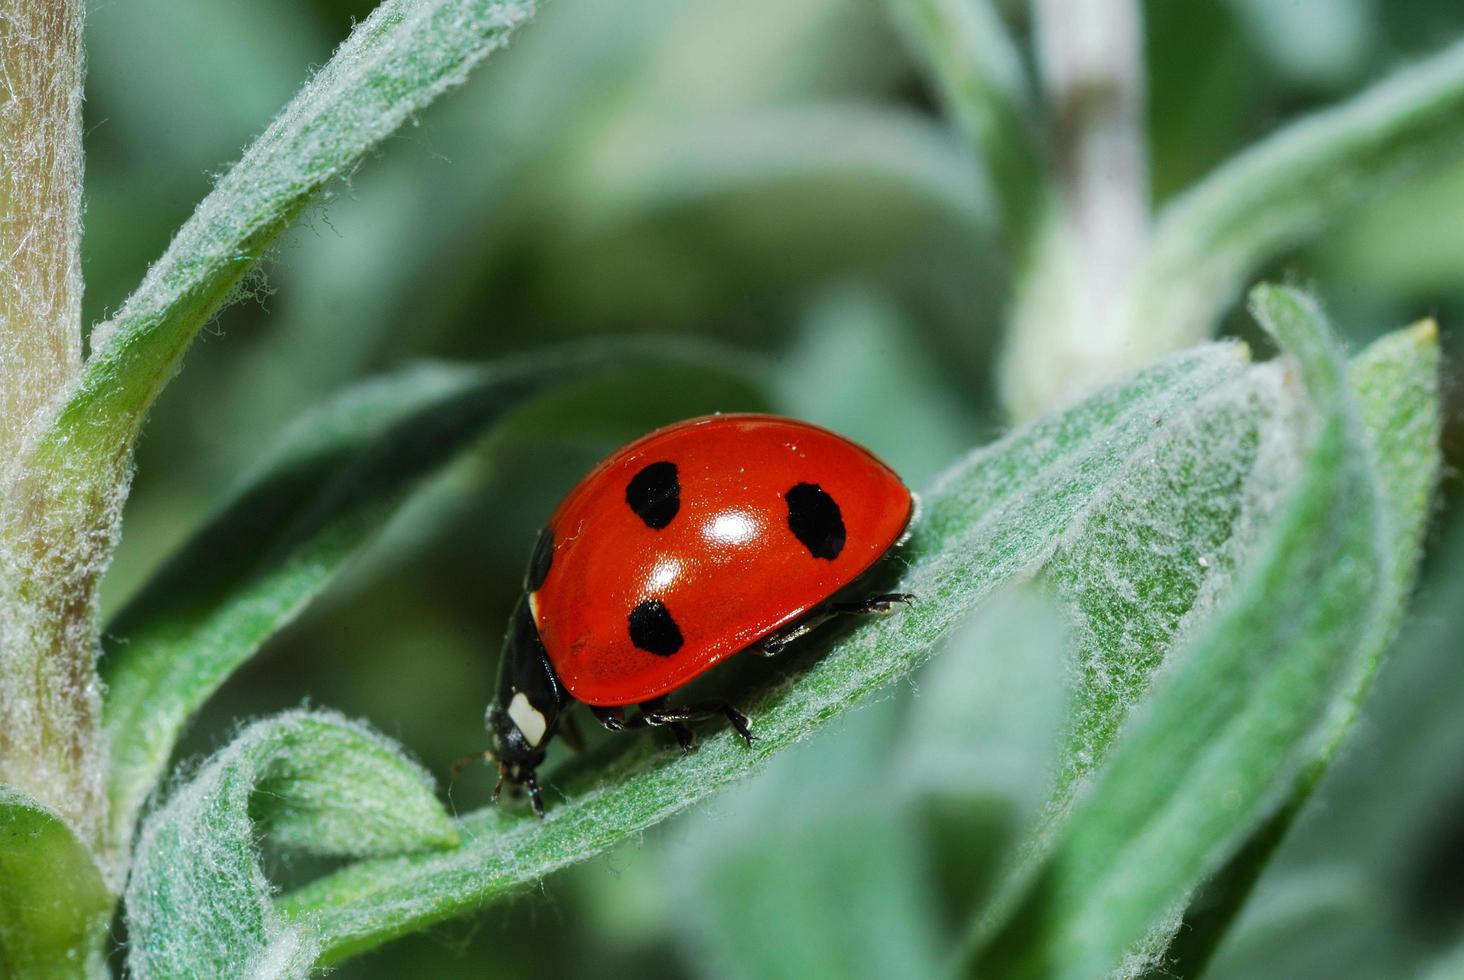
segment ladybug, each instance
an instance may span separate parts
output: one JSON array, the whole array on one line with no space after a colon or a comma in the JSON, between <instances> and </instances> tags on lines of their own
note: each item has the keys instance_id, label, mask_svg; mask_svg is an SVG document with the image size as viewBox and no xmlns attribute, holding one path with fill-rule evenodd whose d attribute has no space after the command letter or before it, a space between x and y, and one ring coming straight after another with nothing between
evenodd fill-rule
<instances>
[{"instance_id":1,"label":"ladybug","mask_svg":"<svg viewBox=\"0 0 1464 980\"><path fill-rule=\"evenodd\" d=\"M595 467L563 500L540 532L505 639L496 696L485 717L494 748L482 755L498 767L499 781L526 790L538 816L545 812L536 773L569 705L582 701L605 728L615 731L665 726L688 751L694 740L687 723L722 715L750 746L753 738L747 719L726 700L709 700L672 707L666 696L742 650L768 656L835 615L885 613L914 597L900 592L842 599L903 538L915 512L915 498L892 469L860 446L826 429L793 419L757 414L720 414L671 424L625 446Z\"/></svg>"}]
</instances>

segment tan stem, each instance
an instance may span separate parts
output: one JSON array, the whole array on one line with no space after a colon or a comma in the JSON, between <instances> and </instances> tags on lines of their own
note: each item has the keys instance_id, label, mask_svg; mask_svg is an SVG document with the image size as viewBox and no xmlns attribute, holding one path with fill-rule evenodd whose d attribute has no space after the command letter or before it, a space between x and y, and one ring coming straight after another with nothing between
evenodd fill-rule
<instances>
[{"instance_id":1,"label":"tan stem","mask_svg":"<svg viewBox=\"0 0 1464 980\"><path fill-rule=\"evenodd\" d=\"M1092 302L1107 305L1117 298L1144 244L1148 219L1148 178L1144 134L1144 83L1139 6L1131 0L1037 0L1039 61L1052 113L1057 175L1072 232L1082 254L1084 287Z\"/></svg>"},{"instance_id":2,"label":"tan stem","mask_svg":"<svg viewBox=\"0 0 1464 980\"><path fill-rule=\"evenodd\" d=\"M80 301L82 292L79 251L81 208L81 44L82 4L76 0L0 0L0 460L14 459L28 422L79 373L81 361Z\"/></svg>"},{"instance_id":3,"label":"tan stem","mask_svg":"<svg viewBox=\"0 0 1464 980\"><path fill-rule=\"evenodd\" d=\"M104 816L98 686L95 671L95 585L112 542L113 525L100 491L117 474L78 474L38 461L30 449L59 397L79 375L81 366L80 300L82 31L83 0L0 0L0 779L66 815L87 840L96 841Z\"/></svg>"},{"instance_id":4,"label":"tan stem","mask_svg":"<svg viewBox=\"0 0 1464 980\"><path fill-rule=\"evenodd\" d=\"M1039 68L1050 116L1055 195L1033 251L1020 274L1002 378L1005 399L1016 418L1034 417L1065 405L1098 386L1150 360L1156 353L1143 337L1133 336L1118 315L1127 286L1148 239L1149 223L1147 153L1144 131L1144 84L1140 12L1136 0L1037 0L1034 6Z\"/></svg>"}]
</instances>

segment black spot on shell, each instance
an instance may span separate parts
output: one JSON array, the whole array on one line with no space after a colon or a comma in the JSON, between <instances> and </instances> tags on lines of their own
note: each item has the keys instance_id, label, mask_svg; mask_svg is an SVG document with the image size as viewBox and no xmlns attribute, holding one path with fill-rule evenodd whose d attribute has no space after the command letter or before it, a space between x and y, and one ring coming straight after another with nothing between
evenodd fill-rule
<instances>
[{"instance_id":1,"label":"black spot on shell","mask_svg":"<svg viewBox=\"0 0 1464 980\"><path fill-rule=\"evenodd\" d=\"M531 557L525 580L525 592L537 592L543 584L552 565L555 540L552 527L546 525L540 532Z\"/></svg>"},{"instance_id":2,"label":"black spot on shell","mask_svg":"<svg viewBox=\"0 0 1464 980\"><path fill-rule=\"evenodd\" d=\"M627 503L649 528L658 530L667 526L679 511L680 488L676 464L668 461L659 461L648 465L639 471L628 483L625 496Z\"/></svg>"},{"instance_id":3,"label":"black spot on shell","mask_svg":"<svg viewBox=\"0 0 1464 980\"><path fill-rule=\"evenodd\" d=\"M683 637L673 617L660 600L648 599L641 602L632 609L628 616L629 634L632 642L636 647L659 656L670 656L680 649L683 643Z\"/></svg>"},{"instance_id":4,"label":"black spot on shell","mask_svg":"<svg viewBox=\"0 0 1464 980\"><path fill-rule=\"evenodd\" d=\"M831 561L839 555L845 545L846 533L840 509L835 500L817 484L799 483L788 490L785 495L788 511L788 527L814 557Z\"/></svg>"}]
</instances>

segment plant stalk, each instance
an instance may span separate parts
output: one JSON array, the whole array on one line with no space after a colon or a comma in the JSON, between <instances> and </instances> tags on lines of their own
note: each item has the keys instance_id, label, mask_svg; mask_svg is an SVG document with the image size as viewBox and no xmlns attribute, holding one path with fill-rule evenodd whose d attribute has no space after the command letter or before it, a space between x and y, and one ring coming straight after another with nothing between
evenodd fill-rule
<instances>
[{"instance_id":1,"label":"plant stalk","mask_svg":"<svg viewBox=\"0 0 1464 980\"><path fill-rule=\"evenodd\" d=\"M79 250L81 207L81 40L82 6L79 0L0 0L0 247L0 460L14 460L28 424L81 369L80 303L82 290Z\"/></svg>"},{"instance_id":2,"label":"plant stalk","mask_svg":"<svg viewBox=\"0 0 1464 980\"><path fill-rule=\"evenodd\" d=\"M95 586L113 534L77 474L39 468L31 450L81 369L81 116L83 0L0 0L0 289L0 782L19 789L63 815L86 841L97 843L104 813L95 630Z\"/></svg>"},{"instance_id":3,"label":"plant stalk","mask_svg":"<svg viewBox=\"0 0 1464 980\"><path fill-rule=\"evenodd\" d=\"M1148 362L1157 353L1128 335L1119 313L1126 287L1147 243L1149 224L1147 149L1144 133L1144 81L1141 14L1134 0L1037 0L1035 8L1038 61L1050 117L1053 178L1057 191L1028 261L1018 270L1017 293L1002 378L1006 402L1016 418L1033 417L1065 405L1115 377Z\"/></svg>"}]
</instances>

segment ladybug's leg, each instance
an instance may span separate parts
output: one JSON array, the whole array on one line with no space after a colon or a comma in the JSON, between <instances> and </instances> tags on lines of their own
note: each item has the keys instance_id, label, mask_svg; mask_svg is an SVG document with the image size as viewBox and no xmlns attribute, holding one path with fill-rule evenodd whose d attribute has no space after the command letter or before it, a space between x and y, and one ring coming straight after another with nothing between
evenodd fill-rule
<instances>
[{"instance_id":1,"label":"ladybug's leg","mask_svg":"<svg viewBox=\"0 0 1464 980\"><path fill-rule=\"evenodd\" d=\"M892 612L896 603L911 604L916 597L909 593L881 593L857 601L828 603L817 609L799 622L766 636L751 647L752 652L761 656L773 656L778 654L790 643L806 635L832 618L842 615L883 615Z\"/></svg>"},{"instance_id":2,"label":"ladybug's leg","mask_svg":"<svg viewBox=\"0 0 1464 980\"><path fill-rule=\"evenodd\" d=\"M689 751L694 746L695 738L690 728L684 724L684 719L676 710L669 707L664 696L639 704L639 714L630 720L630 727L652 726L657 727L666 726L674 735L683 751Z\"/></svg>"},{"instance_id":3,"label":"ladybug's leg","mask_svg":"<svg viewBox=\"0 0 1464 980\"><path fill-rule=\"evenodd\" d=\"M605 707L591 706L591 711L604 727L612 731L621 731L666 726L675 735L683 750L689 750L694 743L694 736L676 715L666 715L667 708L664 697L639 704L639 712L635 715L627 718L623 707Z\"/></svg>"},{"instance_id":4,"label":"ladybug's leg","mask_svg":"<svg viewBox=\"0 0 1464 980\"><path fill-rule=\"evenodd\" d=\"M694 735L685 723L723 715L749 746L754 739L747 718L733 706L724 700L709 700L685 706L670 707L663 697L639 705L639 713L627 718L623 707L590 707L591 712L608 730L615 731L653 727L666 727L671 730L684 750L688 750L694 745Z\"/></svg>"},{"instance_id":5,"label":"ladybug's leg","mask_svg":"<svg viewBox=\"0 0 1464 980\"><path fill-rule=\"evenodd\" d=\"M526 791L529 796L533 810L539 818L543 818L545 814L545 808L535 769L520 769L514 782L515 789L521 788Z\"/></svg>"},{"instance_id":6,"label":"ladybug's leg","mask_svg":"<svg viewBox=\"0 0 1464 980\"><path fill-rule=\"evenodd\" d=\"M639 704L640 712L627 718L623 707L608 707L590 706L590 710L607 730L619 732L628 730L664 726L670 727L684 750L690 748L693 740L690 731L675 721L662 716L658 711L666 705L663 698Z\"/></svg>"},{"instance_id":7,"label":"ladybug's leg","mask_svg":"<svg viewBox=\"0 0 1464 980\"><path fill-rule=\"evenodd\" d=\"M724 716L749 747L755 739L746 716L725 700L715 699L678 707L662 707L656 710L648 723L653 724L671 724L679 722L694 722L718 716Z\"/></svg>"},{"instance_id":8,"label":"ladybug's leg","mask_svg":"<svg viewBox=\"0 0 1464 980\"><path fill-rule=\"evenodd\" d=\"M676 738L683 752L690 752L695 745L695 736L691 729L680 721L664 720L660 722L670 729Z\"/></svg>"},{"instance_id":9,"label":"ladybug's leg","mask_svg":"<svg viewBox=\"0 0 1464 980\"><path fill-rule=\"evenodd\" d=\"M853 602L832 603L830 615L882 615L892 613L896 603L911 606L917 597L913 593L881 593Z\"/></svg>"},{"instance_id":10,"label":"ladybug's leg","mask_svg":"<svg viewBox=\"0 0 1464 980\"><path fill-rule=\"evenodd\" d=\"M612 732L618 732L626 730L628 725L623 707L592 706L588 708L603 727Z\"/></svg>"}]
</instances>

